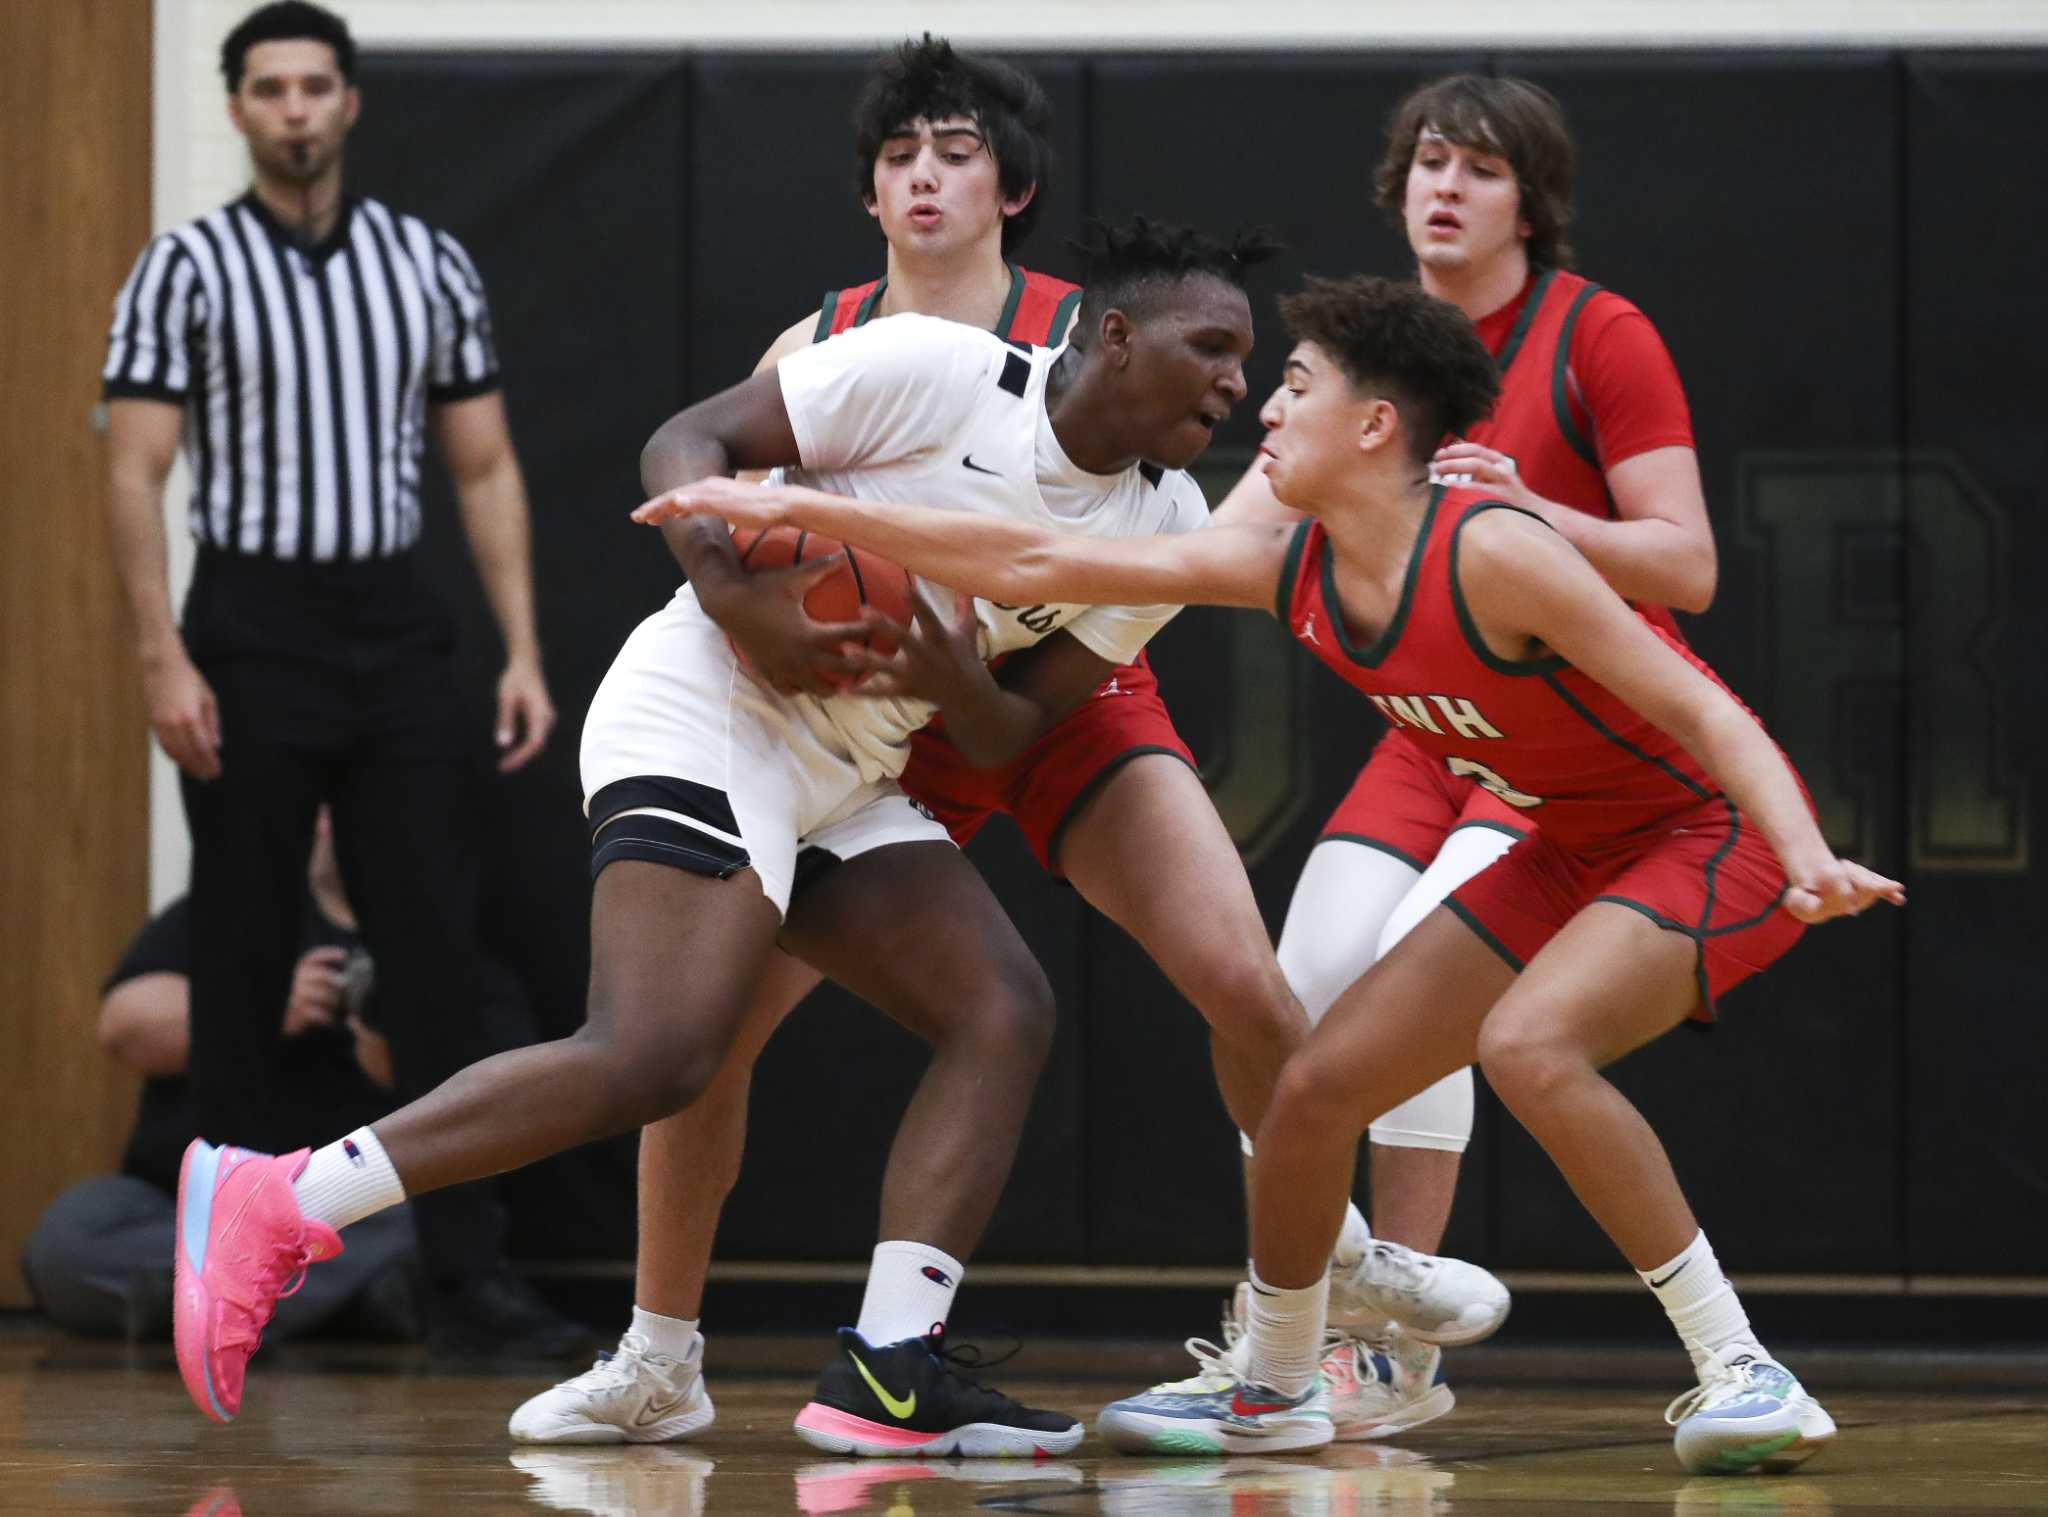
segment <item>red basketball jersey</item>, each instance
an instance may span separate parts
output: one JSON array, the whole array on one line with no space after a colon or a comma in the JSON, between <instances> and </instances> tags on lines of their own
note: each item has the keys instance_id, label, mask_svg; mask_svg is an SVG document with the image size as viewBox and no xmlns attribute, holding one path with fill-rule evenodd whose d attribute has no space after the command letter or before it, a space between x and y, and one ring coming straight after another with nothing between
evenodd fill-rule
<instances>
[{"instance_id":1,"label":"red basketball jersey","mask_svg":"<svg viewBox=\"0 0 2048 1517\"><path fill-rule=\"evenodd\" d=\"M1054 334L1064 332L1083 293L1079 286L1045 275L1007 264L1012 281L1007 301L991 331L1004 340L1050 346ZM868 322L888 286L885 278L854 287L825 292L813 338L814 343Z\"/></svg>"},{"instance_id":2,"label":"red basketball jersey","mask_svg":"<svg viewBox=\"0 0 2048 1517\"><path fill-rule=\"evenodd\" d=\"M1467 776L1536 822L1545 836L1572 852L1592 858L1638 846L1663 822L1722 798L1718 786L1678 743L1562 658L1505 662L1484 645L1466 610L1455 576L1458 532L1487 509L1516 509L1472 490L1437 487L1416 540L1398 608L1382 635L1368 647L1358 647L1345 630L1335 583L1333 554L1321 523L1308 519L1294 532L1281 576L1276 607L1298 640L1369 698L1394 727L1455 774ZM1719 679L1682 642L1656 628L1669 644L1710 678Z\"/></svg>"},{"instance_id":3,"label":"red basketball jersey","mask_svg":"<svg viewBox=\"0 0 2048 1517\"><path fill-rule=\"evenodd\" d=\"M1540 496L1611 520L1617 514L1605 480L1605 467L1657 446L1693 444L1690 423L1676 373L1647 319L1631 303L1572 273L1551 269L1536 277L1519 300L1477 324L1502 372L1502 391L1491 414L1467 432L1468 440L1513 456L1519 474ZM1629 416L1598 416L1589 404L1586 369L1594 350L1611 327L1637 321L1641 329L1615 345L1623 372L1599 376L1629 396ZM1639 607L1654 624L1676 635L1677 623L1667 607Z\"/></svg>"}]
</instances>

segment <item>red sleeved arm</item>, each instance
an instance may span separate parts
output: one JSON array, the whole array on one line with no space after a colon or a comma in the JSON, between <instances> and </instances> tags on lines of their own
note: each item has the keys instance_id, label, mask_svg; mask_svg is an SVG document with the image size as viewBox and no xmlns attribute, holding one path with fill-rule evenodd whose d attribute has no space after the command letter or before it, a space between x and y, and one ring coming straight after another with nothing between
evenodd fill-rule
<instances>
[{"instance_id":1,"label":"red sleeved arm","mask_svg":"<svg viewBox=\"0 0 2048 1517\"><path fill-rule=\"evenodd\" d=\"M1574 407L1594 441L1603 470L1645 452L1668 446L1694 447L1688 406L1674 362L1652 323L1639 309L1620 297L1604 291L1587 303L1573 333L1568 375Z\"/></svg>"}]
</instances>

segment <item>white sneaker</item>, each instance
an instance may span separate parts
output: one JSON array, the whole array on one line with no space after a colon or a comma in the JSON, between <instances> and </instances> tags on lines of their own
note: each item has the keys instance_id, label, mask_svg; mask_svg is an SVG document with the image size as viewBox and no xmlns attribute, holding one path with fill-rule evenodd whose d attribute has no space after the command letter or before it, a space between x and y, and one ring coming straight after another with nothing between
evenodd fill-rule
<instances>
[{"instance_id":1,"label":"white sneaker","mask_svg":"<svg viewBox=\"0 0 2048 1517\"><path fill-rule=\"evenodd\" d=\"M1386 1240L1373 1239L1355 1265L1332 1268L1328 1315L1332 1327L1374 1334L1381 1320L1390 1320L1424 1343L1449 1346L1473 1343L1492 1335L1507 1318L1511 1299L1504 1285L1489 1272L1463 1261L1420 1253Z\"/></svg>"},{"instance_id":2,"label":"white sneaker","mask_svg":"<svg viewBox=\"0 0 2048 1517\"><path fill-rule=\"evenodd\" d=\"M1339 1333L1319 1367L1328 1392L1335 1441L1365 1441L1393 1436L1451 1412L1456 1400L1443 1375L1441 1350L1392 1327L1374 1341Z\"/></svg>"},{"instance_id":3,"label":"white sneaker","mask_svg":"<svg viewBox=\"0 0 2048 1517\"><path fill-rule=\"evenodd\" d=\"M1741 1474L1754 1470L1776 1473L1794 1468L1826 1444L1837 1432L1832 1418L1785 1367L1758 1353L1755 1345L1735 1343L1723 1346L1700 1368L1700 1385L1671 1402L1664 1419L1675 1428L1674 1445L1679 1464L1689 1473L1699 1475Z\"/></svg>"},{"instance_id":4,"label":"white sneaker","mask_svg":"<svg viewBox=\"0 0 2048 1517\"><path fill-rule=\"evenodd\" d=\"M645 1337L628 1331L615 1352L601 1355L591 1369L527 1400L511 1416L507 1429L514 1442L547 1444L656 1443L685 1439L711 1426L715 1413L701 1376L704 1339L699 1334L683 1360L650 1353Z\"/></svg>"}]
</instances>

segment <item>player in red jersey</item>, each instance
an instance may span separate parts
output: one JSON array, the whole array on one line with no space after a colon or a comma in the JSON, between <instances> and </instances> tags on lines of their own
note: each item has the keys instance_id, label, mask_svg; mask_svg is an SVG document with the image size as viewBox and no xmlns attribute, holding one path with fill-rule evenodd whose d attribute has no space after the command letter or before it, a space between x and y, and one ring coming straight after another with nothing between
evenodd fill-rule
<instances>
[{"instance_id":1,"label":"player in red jersey","mask_svg":"<svg viewBox=\"0 0 2048 1517\"><path fill-rule=\"evenodd\" d=\"M1756 1338L1650 1127L1600 1069L1691 1016L1712 1016L1715 998L1782 955L1806 924L1904 898L1902 886L1831 854L1796 775L1756 720L1682 644L1635 612L1558 531L1489 491L1432 484L1426 470L1439 439L1483 416L1499 388L1494 363L1462 315L1411 285L1363 278L1318 282L1282 303L1297 345L1265 411L1267 479L1278 499L1312 518L1110 543L786 487L752 492L710 480L644 504L642 522L708 509L742 525L798 524L874 550L933 580L1004 601L1069 598L1092 603L1198 602L1266 609L1409 734L1430 759L1541 821L1499 864L1469 881L1343 994L1285 1070L1259 1135L1248 1331L1228 1353L1198 1346L1201 1373L1106 1408L1098 1427L1116 1447L1174 1453L1272 1451L1318 1446L1332 1437L1319 1371L1332 1245L1350 1191L1357 1139L1372 1119L1452 1070L1475 1062L1667 1310L1700 1380L1668 1409L1681 1463L1695 1474L1790 1468L1833 1437L1833 1420Z\"/></svg>"},{"instance_id":2,"label":"player in red jersey","mask_svg":"<svg viewBox=\"0 0 2048 1517\"><path fill-rule=\"evenodd\" d=\"M1143 662L1114 668L1063 632L1006 664L1006 678L1027 675L1071 712L1011 763L976 769L934 724L915 736L901 786L964 843L996 812L1012 815L1041 863L1135 937L1210 1023L1219 1086L1235 1121L1253 1130L1281 1063L1309 1026L1282 977L1241 863ZM1048 108L1036 84L1018 71L927 38L888 55L855 110L858 188L888 243L885 278L827 294L819 309L790 324L756 370L834 334L900 313L943 316L1039 346L1062 342L1081 291L1011 263L1009 255L1035 221L1048 163ZM704 1099L643 1133L639 1175L640 1222L633 1325L612 1359L526 1401L509 1424L518 1441L648 1441L693 1435L709 1423L701 1390L701 1298L720 1208L739 1171L751 1067L778 1024L820 979L807 964L779 955L727 1064ZM860 670L839 651L853 629L809 623L798 602L816 570L750 576L739 571L725 534L715 526L684 543L683 564L704 605L769 683L816 690ZM869 1299L921 1301L919 1281L893 1292L893 1274L922 1270L925 1260L884 1243L875 1256ZM692 1413L648 1418L647 1406L672 1402ZM1457 1275L1464 1265L1423 1261L1434 1274Z\"/></svg>"},{"instance_id":3,"label":"player in red jersey","mask_svg":"<svg viewBox=\"0 0 2048 1517\"><path fill-rule=\"evenodd\" d=\"M1501 371L1501 396L1491 412L1447 441L1431 460L1436 476L1471 483L1544 517L1659 626L1677 632L1671 609L1702 611L1714 596L1716 563L1685 397L1674 364L1651 323L1634 305L1570 272L1575 148L1556 100L1523 79L1460 75L1414 89L1394 110L1376 182L1376 201L1405 231L1422 288L1466 312ZM1377 745L1303 867L1281 935L1278 960L1312 1020L1456 887L1498 859L1529 826L1529 818L1427 759L1395 724ZM1428 1253L1440 1248L1474 1114L1473 1078L1462 1069L1374 1122L1370 1155L1372 1227L1376 1235ZM1407 1429L1451 1408L1438 1353L1395 1332L1367 1329L1331 1356L1339 1439ZM1293 520L1255 468L1217 511L1217 520Z\"/></svg>"}]
</instances>

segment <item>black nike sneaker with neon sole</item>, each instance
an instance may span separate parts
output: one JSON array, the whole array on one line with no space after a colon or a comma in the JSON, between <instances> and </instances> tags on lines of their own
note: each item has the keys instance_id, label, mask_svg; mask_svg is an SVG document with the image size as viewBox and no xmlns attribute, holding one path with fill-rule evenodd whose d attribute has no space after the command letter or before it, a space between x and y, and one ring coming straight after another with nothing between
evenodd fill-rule
<instances>
[{"instance_id":1,"label":"black nike sneaker with neon sole","mask_svg":"<svg viewBox=\"0 0 2048 1517\"><path fill-rule=\"evenodd\" d=\"M839 1329L836 1354L821 1375L813 1400L796 1417L795 1432L808 1444L826 1453L864 1457L1063 1455L1078 1446L1086 1431L1079 1421L1062 1413L1028 1408L1008 1396L966 1378L946 1348L943 1331L879 1347L868 1344L854 1329Z\"/></svg>"}]
</instances>

